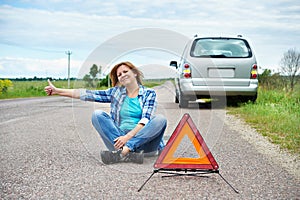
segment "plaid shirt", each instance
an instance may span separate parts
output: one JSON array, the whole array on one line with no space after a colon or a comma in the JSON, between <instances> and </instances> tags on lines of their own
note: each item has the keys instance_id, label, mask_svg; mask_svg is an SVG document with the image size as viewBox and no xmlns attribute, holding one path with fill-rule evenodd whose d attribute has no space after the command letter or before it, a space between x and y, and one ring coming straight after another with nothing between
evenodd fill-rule
<instances>
[{"instance_id":1,"label":"plaid shirt","mask_svg":"<svg viewBox=\"0 0 300 200\"><path fill-rule=\"evenodd\" d=\"M110 114L112 118L117 126L120 126L120 112L122 104L124 101L127 94L126 93L126 88L122 86L122 87L115 86L117 87L110 88L106 90L82 90L80 95L80 99L86 101L91 101L105 103L111 103L110 106L111 109ZM138 122L146 125L150 119L151 119L154 114L156 107L157 102L156 95L155 91L153 89L145 88L144 86L140 85L139 86L139 90L138 97L142 111L142 116L140 121Z\"/></svg>"}]
</instances>

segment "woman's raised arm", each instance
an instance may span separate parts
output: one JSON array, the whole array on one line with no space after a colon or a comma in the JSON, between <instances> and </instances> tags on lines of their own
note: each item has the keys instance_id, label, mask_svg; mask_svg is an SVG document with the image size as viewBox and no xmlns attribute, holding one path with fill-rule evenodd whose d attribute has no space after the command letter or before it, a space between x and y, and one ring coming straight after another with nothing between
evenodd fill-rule
<instances>
[{"instance_id":1,"label":"woman's raised arm","mask_svg":"<svg viewBox=\"0 0 300 200\"><path fill-rule=\"evenodd\" d=\"M79 99L80 97L80 90L76 89L70 89L56 88L48 78L48 87L47 85L44 89L48 96L52 95L56 95L68 97L73 98Z\"/></svg>"}]
</instances>

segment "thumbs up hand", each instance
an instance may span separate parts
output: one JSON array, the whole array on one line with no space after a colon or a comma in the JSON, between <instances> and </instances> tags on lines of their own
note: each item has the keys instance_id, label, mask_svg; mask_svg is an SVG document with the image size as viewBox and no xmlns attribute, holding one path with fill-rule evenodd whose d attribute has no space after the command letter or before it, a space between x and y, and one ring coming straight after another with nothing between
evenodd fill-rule
<instances>
[{"instance_id":1,"label":"thumbs up hand","mask_svg":"<svg viewBox=\"0 0 300 200\"><path fill-rule=\"evenodd\" d=\"M57 90L56 92L57 89L48 78L48 86L45 87L44 90L48 96L57 94Z\"/></svg>"}]
</instances>

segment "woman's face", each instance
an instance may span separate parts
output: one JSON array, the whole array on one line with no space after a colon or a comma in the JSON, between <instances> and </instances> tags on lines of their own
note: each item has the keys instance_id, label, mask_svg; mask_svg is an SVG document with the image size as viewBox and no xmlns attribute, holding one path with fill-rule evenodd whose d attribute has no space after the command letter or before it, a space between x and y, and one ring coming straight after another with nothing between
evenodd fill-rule
<instances>
[{"instance_id":1,"label":"woman's face","mask_svg":"<svg viewBox=\"0 0 300 200\"><path fill-rule=\"evenodd\" d=\"M132 70L127 66L126 65L122 65L117 69L116 74L117 72L118 81L119 81L121 85L127 86L128 85L136 82L136 74L134 74Z\"/></svg>"}]
</instances>

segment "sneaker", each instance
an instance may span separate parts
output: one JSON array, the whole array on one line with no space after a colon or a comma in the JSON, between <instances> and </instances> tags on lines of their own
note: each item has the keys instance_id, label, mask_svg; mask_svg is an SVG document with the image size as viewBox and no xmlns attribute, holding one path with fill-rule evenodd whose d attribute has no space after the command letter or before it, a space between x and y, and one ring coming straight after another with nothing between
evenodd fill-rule
<instances>
[{"instance_id":1,"label":"sneaker","mask_svg":"<svg viewBox=\"0 0 300 200\"><path fill-rule=\"evenodd\" d=\"M144 155L143 151L139 152L130 152L125 156L122 158L120 159L124 162L131 162L139 164L143 164Z\"/></svg>"},{"instance_id":2,"label":"sneaker","mask_svg":"<svg viewBox=\"0 0 300 200\"><path fill-rule=\"evenodd\" d=\"M100 155L101 155L102 162L105 164L111 164L116 163L121 161L121 151L101 151Z\"/></svg>"},{"instance_id":3,"label":"sneaker","mask_svg":"<svg viewBox=\"0 0 300 200\"><path fill-rule=\"evenodd\" d=\"M156 150L156 151L145 153L144 152L144 157L155 157L159 155L160 154L160 150Z\"/></svg>"}]
</instances>

